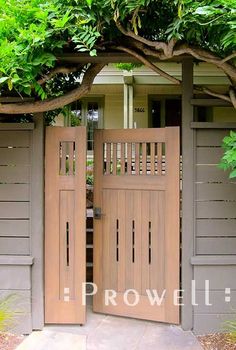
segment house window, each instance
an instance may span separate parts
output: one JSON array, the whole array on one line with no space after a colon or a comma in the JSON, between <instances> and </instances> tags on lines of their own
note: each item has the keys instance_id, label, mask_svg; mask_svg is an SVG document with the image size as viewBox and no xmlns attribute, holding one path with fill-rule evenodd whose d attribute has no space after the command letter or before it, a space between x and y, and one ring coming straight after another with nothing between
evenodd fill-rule
<instances>
[{"instance_id":1,"label":"house window","mask_svg":"<svg viewBox=\"0 0 236 350\"><path fill-rule=\"evenodd\" d=\"M88 102L87 107L86 115L87 129L87 145L88 151L93 151L94 149L94 130L99 128L99 107L98 102Z\"/></svg>"},{"instance_id":2,"label":"house window","mask_svg":"<svg viewBox=\"0 0 236 350\"><path fill-rule=\"evenodd\" d=\"M171 126L181 126L181 98L179 97L163 97L159 96L157 97L151 97L149 100L149 127L153 128L157 128Z\"/></svg>"},{"instance_id":3,"label":"house window","mask_svg":"<svg viewBox=\"0 0 236 350\"><path fill-rule=\"evenodd\" d=\"M103 102L103 98L84 98L77 102L72 105L72 114L78 119L78 123L75 122L75 125L82 125L87 127L87 148L89 152L93 152L94 148L94 129L98 129L103 127L103 108L102 110ZM73 122L73 120L70 121Z\"/></svg>"}]
</instances>

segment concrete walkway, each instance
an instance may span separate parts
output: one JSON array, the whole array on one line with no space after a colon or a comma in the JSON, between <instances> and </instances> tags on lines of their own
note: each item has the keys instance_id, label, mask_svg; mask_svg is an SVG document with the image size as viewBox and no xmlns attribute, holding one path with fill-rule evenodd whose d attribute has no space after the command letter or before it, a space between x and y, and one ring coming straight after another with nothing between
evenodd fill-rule
<instances>
[{"instance_id":1,"label":"concrete walkway","mask_svg":"<svg viewBox=\"0 0 236 350\"><path fill-rule=\"evenodd\" d=\"M17 348L17 350L86 350L86 336L66 333L60 332L56 332L44 330L45 331L41 331L34 332L21 343Z\"/></svg>"},{"instance_id":2,"label":"concrete walkway","mask_svg":"<svg viewBox=\"0 0 236 350\"><path fill-rule=\"evenodd\" d=\"M110 316L92 313L91 309L88 309L87 324L81 327L77 326L46 326L43 332L48 331L56 332L56 334L62 333L64 337L66 333L69 335L82 335L87 337L87 341L86 350L202 350L202 349L195 336L190 332L185 332L179 327L159 323L144 321L133 319ZM45 350L48 348L40 348L33 346L29 350ZM76 348L69 345L64 347L64 349L73 350ZM50 350L62 349L61 348L51 347ZM83 348L78 347L75 349L79 350ZM26 350L24 347L18 350Z\"/></svg>"}]
</instances>

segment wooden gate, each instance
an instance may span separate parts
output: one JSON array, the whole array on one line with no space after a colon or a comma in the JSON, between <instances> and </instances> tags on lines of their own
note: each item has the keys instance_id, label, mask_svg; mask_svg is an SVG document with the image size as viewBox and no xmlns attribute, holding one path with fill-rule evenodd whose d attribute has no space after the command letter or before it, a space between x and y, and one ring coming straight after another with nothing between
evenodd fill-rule
<instances>
[{"instance_id":1,"label":"wooden gate","mask_svg":"<svg viewBox=\"0 0 236 350\"><path fill-rule=\"evenodd\" d=\"M112 130L97 130L95 136L95 162L94 235L94 281L97 285L99 291L94 297L94 311L98 312L179 324L179 307L174 305L174 291L179 289L179 141L179 128L173 127L160 129ZM158 307L154 300L155 296L163 300Z\"/></svg>"},{"instance_id":2,"label":"wooden gate","mask_svg":"<svg viewBox=\"0 0 236 350\"><path fill-rule=\"evenodd\" d=\"M55 127L48 127L46 131L46 154L45 195L45 323L76 323L81 324L85 323L85 306L82 305L82 283L86 281L85 241L86 223L86 130L84 127L69 128Z\"/></svg>"}]
</instances>

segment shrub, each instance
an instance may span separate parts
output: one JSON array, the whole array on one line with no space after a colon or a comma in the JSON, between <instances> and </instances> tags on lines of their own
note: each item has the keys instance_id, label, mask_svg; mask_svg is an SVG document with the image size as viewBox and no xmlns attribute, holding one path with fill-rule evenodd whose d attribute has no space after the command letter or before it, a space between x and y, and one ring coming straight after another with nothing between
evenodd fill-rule
<instances>
[{"instance_id":1,"label":"shrub","mask_svg":"<svg viewBox=\"0 0 236 350\"><path fill-rule=\"evenodd\" d=\"M16 308L16 305L18 300L18 296L15 294L11 294L9 295L4 297L0 299L0 331L7 331L15 326L17 317L23 314L22 310Z\"/></svg>"},{"instance_id":2,"label":"shrub","mask_svg":"<svg viewBox=\"0 0 236 350\"><path fill-rule=\"evenodd\" d=\"M229 177L231 178L235 178L236 176L236 132L232 131L230 131L230 135L225 137L224 137L222 146L224 150L224 154L219 165L219 167L223 169L224 170L230 170L230 174Z\"/></svg>"}]
</instances>

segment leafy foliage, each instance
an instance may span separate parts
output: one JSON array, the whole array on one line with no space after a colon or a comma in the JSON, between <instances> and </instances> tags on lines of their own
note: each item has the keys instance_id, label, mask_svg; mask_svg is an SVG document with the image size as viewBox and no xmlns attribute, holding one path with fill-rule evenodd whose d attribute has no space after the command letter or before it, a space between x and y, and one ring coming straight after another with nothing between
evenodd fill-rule
<instances>
[{"instance_id":1,"label":"leafy foliage","mask_svg":"<svg viewBox=\"0 0 236 350\"><path fill-rule=\"evenodd\" d=\"M170 39L173 36L180 40L184 40L190 44L198 45L200 47L209 49L214 52L221 55L222 57L226 54L236 50L236 37L235 33L236 27L236 0L207 0L201 1L183 0L175 1L178 6L178 17L172 23L167 30Z\"/></svg>"},{"instance_id":2,"label":"leafy foliage","mask_svg":"<svg viewBox=\"0 0 236 350\"><path fill-rule=\"evenodd\" d=\"M116 67L121 70L131 71L132 70L136 68L138 68L142 66L142 64L140 63L119 63L115 65L117 66Z\"/></svg>"},{"instance_id":3,"label":"leafy foliage","mask_svg":"<svg viewBox=\"0 0 236 350\"><path fill-rule=\"evenodd\" d=\"M65 93L57 85L62 86L60 81L56 79L46 84L39 84L39 79L51 72L53 68L63 64L57 58L63 53L86 52L93 56L99 51L105 52L120 44L129 46L129 40L124 41L124 37L115 24L119 21L123 27L148 40L167 42L174 38L179 44L184 43L207 49L223 58L236 50L236 0L128 0L0 0L0 86L2 94L16 93L43 99ZM77 78L89 67L85 66L78 69ZM72 83L72 78L64 75L60 79ZM76 79L77 87L81 80Z\"/></svg>"},{"instance_id":4,"label":"leafy foliage","mask_svg":"<svg viewBox=\"0 0 236 350\"><path fill-rule=\"evenodd\" d=\"M222 157L221 162L219 166L224 170L230 170L230 174L229 177L231 178L235 178L236 176L236 132L232 131L230 131L230 135L225 137L223 140L223 146L222 146L224 150L224 156Z\"/></svg>"},{"instance_id":5,"label":"leafy foliage","mask_svg":"<svg viewBox=\"0 0 236 350\"><path fill-rule=\"evenodd\" d=\"M0 331L5 331L10 329L14 327L16 323L16 318L21 315L23 314L21 310L17 309L16 310L16 305L18 298L15 294L11 294L1 299L0 300Z\"/></svg>"}]
</instances>

